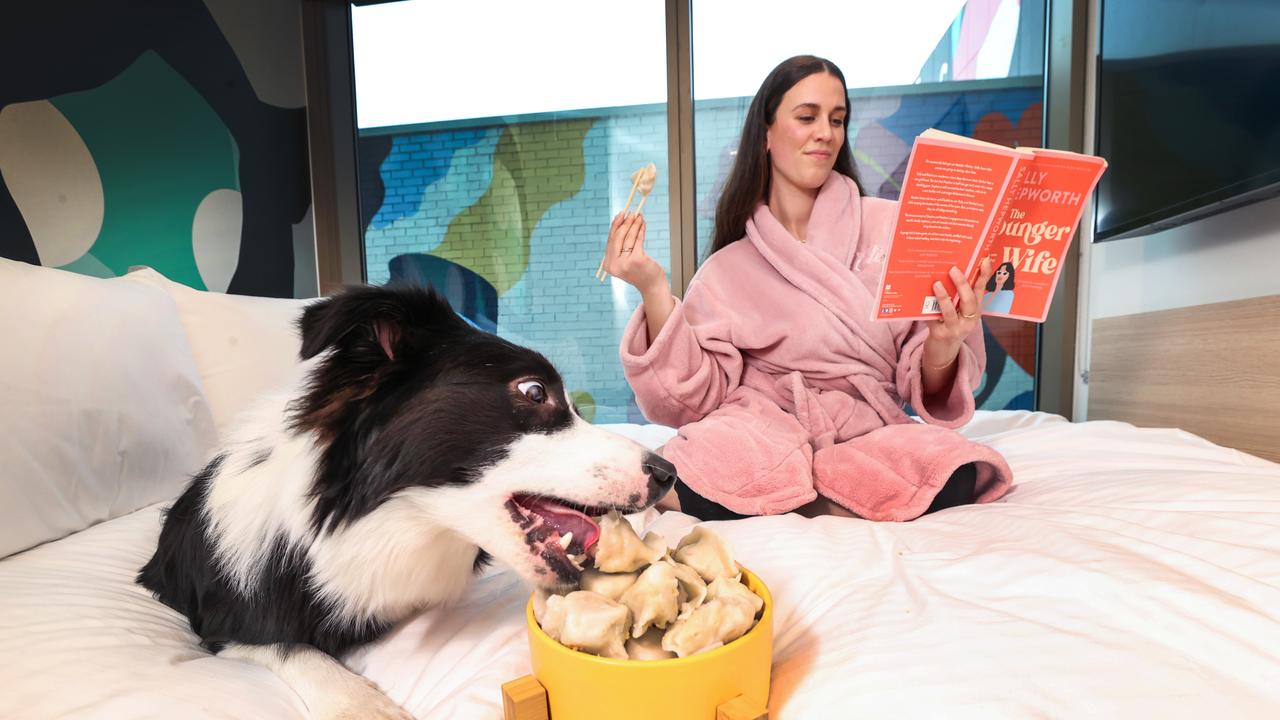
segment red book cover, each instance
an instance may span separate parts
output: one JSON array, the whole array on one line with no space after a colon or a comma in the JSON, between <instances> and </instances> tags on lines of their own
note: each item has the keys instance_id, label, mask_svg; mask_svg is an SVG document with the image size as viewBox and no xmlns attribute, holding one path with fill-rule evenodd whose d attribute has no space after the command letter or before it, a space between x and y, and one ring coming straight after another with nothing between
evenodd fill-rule
<instances>
[{"instance_id":1,"label":"red book cover","mask_svg":"<svg viewBox=\"0 0 1280 720\"><path fill-rule=\"evenodd\" d=\"M987 285L983 303L983 314L1044 323L1058 283L1058 278L1086 202L1107 165L1102 158L1059 151L1034 149L1030 158L1019 163L1025 168L1021 182L1010 190L1007 210L993 224L986 243L975 259L967 277L976 278L982 257L990 257L997 273Z\"/></svg>"},{"instance_id":2,"label":"red book cover","mask_svg":"<svg viewBox=\"0 0 1280 720\"><path fill-rule=\"evenodd\" d=\"M908 164L888 257L882 273L874 319L934 319L940 315L932 284L941 280L954 299L957 290L947 274L952 265L975 279L981 258L989 255L999 270L984 301L984 314L1043 322L1056 286L1061 264L1087 200L1107 164L1100 158L1067 152L1022 148L1014 149L929 129L915 140Z\"/></svg>"}]
</instances>

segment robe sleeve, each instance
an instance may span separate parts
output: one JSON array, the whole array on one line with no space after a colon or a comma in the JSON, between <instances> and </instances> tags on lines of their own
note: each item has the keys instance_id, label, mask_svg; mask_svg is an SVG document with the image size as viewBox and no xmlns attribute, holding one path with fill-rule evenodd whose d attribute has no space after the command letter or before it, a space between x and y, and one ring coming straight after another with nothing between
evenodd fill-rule
<instances>
[{"instance_id":1,"label":"robe sleeve","mask_svg":"<svg viewBox=\"0 0 1280 720\"><path fill-rule=\"evenodd\" d=\"M687 292L685 301L676 300L675 307L656 338L649 342L644 304L637 308L624 331L619 351L624 373L635 394L637 405L651 422L678 427L700 420L721 405L728 393L740 384L743 367L742 352L732 344L731 321L732 311L718 301L708 282L695 281Z\"/></svg>"},{"instance_id":2,"label":"robe sleeve","mask_svg":"<svg viewBox=\"0 0 1280 720\"><path fill-rule=\"evenodd\" d=\"M975 411L974 391L981 379L986 362L982 322L962 343L958 356L958 366L951 386L926 399L923 394L922 375L923 347L928 335L927 321L915 321L907 334L905 343L899 353L896 371L896 385L899 396L908 400L911 406L925 422L951 428L961 427L971 419Z\"/></svg>"}]
</instances>

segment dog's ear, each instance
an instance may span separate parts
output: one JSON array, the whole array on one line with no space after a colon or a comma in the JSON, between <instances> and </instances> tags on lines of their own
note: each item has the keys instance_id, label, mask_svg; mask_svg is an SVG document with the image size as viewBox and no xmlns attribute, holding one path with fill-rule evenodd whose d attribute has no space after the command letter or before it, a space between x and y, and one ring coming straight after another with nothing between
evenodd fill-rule
<instances>
[{"instance_id":1,"label":"dog's ear","mask_svg":"<svg viewBox=\"0 0 1280 720\"><path fill-rule=\"evenodd\" d=\"M375 365L401 356L411 338L424 333L436 335L468 327L454 312L446 300L433 290L409 286L356 286L308 306L298 322L302 340L300 355L304 361L332 348L354 360Z\"/></svg>"}]
</instances>

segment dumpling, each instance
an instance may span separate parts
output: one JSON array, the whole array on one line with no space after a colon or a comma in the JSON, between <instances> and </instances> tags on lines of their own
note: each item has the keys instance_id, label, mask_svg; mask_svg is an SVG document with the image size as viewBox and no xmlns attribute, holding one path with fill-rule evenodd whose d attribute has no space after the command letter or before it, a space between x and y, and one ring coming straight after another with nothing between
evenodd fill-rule
<instances>
[{"instance_id":1,"label":"dumpling","mask_svg":"<svg viewBox=\"0 0 1280 720\"><path fill-rule=\"evenodd\" d=\"M580 589L562 596L536 591L533 600L534 615L545 632L555 640L573 649L615 659L660 659L689 656L728 644L752 629L764 601L740 582L741 572L725 539L701 526L694 529L672 550L661 535L650 532L641 539L628 521L614 510L598 520L601 531L593 556L595 567L583 571Z\"/></svg>"},{"instance_id":2,"label":"dumpling","mask_svg":"<svg viewBox=\"0 0 1280 720\"><path fill-rule=\"evenodd\" d=\"M647 196L652 190L656 181L657 171L656 165L651 162L649 164L632 173L631 178L634 184L636 184L642 195Z\"/></svg>"},{"instance_id":3,"label":"dumpling","mask_svg":"<svg viewBox=\"0 0 1280 720\"><path fill-rule=\"evenodd\" d=\"M549 598L556 595L538 587L533 594L532 603L535 618L540 626L545 626L544 619L546 614L547 602Z\"/></svg>"},{"instance_id":4,"label":"dumpling","mask_svg":"<svg viewBox=\"0 0 1280 720\"><path fill-rule=\"evenodd\" d=\"M744 603L750 610L753 617L762 609L764 601L740 581L725 577L721 577L708 584L706 596L709 601L719 599L729 602Z\"/></svg>"},{"instance_id":5,"label":"dumpling","mask_svg":"<svg viewBox=\"0 0 1280 720\"><path fill-rule=\"evenodd\" d=\"M587 569L581 574L581 590L594 592L616 602L628 588L633 584L640 575L638 571L623 573L607 573L592 569Z\"/></svg>"},{"instance_id":6,"label":"dumpling","mask_svg":"<svg viewBox=\"0 0 1280 720\"><path fill-rule=\"evenodd\" d=\"M546 634L556 641L560 640L561 629L565 619L566 609L563 603L564 599L562 595L548 593L543 590L537 590L534 596L533 607L535 618Z\"/></svg>"},{"instance_id":7,"label":"dumpling","mask_svg":"<svg viewBox=\"0 0 1280 720\"><path fill-rule=\"evenodd\" d=\"M679 585L680 599L680 616L686 615L704 601L707 595L707 586L698 572L689 566L667 558L664 562L671 565Z\"/></svg>"},{"instance_id":8,"label":"dumpling","mask_svg":"<svg viewBox=\"0 0 1280 720\"><path fill-rule=\"evenodd\" d=\"M547 600L543 630L554 639L570 648L610 658L626 659L625 640L631 614L627 607L595 593L584 591L576 591L564 596L552 595Z\"/></svg>"},{"instance_id":9,"label":"dumpling","mask_svg":"<svg viewBox=\"0 0 1280 720\"><path fill-rule=\"evenodd\" d=\"M663 637L662 648L674 652L680 657L687 657L728 643L746 633L756 621L747 603L720 598L706 601L686 616L678 619L667 630Z\"/></svg>"},{"instance_id":10,"label":"dumpling","mask_svg":"<svg viewBox=\"0 0 1280 720\"><path fill-rule=\"evenodd\" d=\"M637 638L644 634L652 625L663 629L676 619L680 600L679 582L672 564L665 562L656 562L644 570L634 584L621 595L620 602L628 607L633 615L631 637Z\"/></svg>"},{"instance_id":11,"label":"dumpling","mask_svg":"<svg viewBox=\"0 0 1280 720\"><path fill-rule=\"evenodd\" d=\"M677 561L693 567L703 579L709 583L720 577L738 578L740 573L728 543L720 536L700 526L681 539L673 556Z\"/></svg>"},{"instance_id":12,"label":"dumpling","mask_svg":"<svg viewBox=\"0 0 1280 720\"><path fill-rule=\"evenodd\" d=\"M616 511L611 511L600 519L599 524L601 529L598 541L595 545L596 551L594 562L596 569L607 573L633 572L660 559L666 551L664 541L661 548L647 546L636 533L630 523Z\"/></svg>"},{"instance_id":13,"label":"dumpling","mask_svg":"<svg viewBox=\"0 0 1280 720\"><path fill-rule=\"evenodd\" d=\"M647 532L642 539L643 544L658 556L652 561L654 562L669 555L669 548L663 536L654 532Z\"/></svg>"},{"instance_id":14,"label":"dumpling","mask_svg":"<svg viewBox=\"0 0 1280 720\"><path fill-rule=\"evenodd\" d=\"M662 649L662 631L656 628L652 628L638 638L631 638L626 641L625 646L629 660L662 660L676 657L675 653Z\"/></svg>"}]
</instances>

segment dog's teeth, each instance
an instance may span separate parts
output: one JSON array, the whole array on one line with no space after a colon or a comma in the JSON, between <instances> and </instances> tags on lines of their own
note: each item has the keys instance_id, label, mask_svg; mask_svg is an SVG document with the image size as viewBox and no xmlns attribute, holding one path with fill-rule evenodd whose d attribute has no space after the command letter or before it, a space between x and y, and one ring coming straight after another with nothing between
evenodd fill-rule
<instances>
[{"instance_id":1,"label":"dog's teeth","mask_svg":"<svg viewBox=\"0 0 1280 720\"><path fill-rule=\"evenodd\" d=\"M562 535L559 541L559 544L562 550L567 550L571 542L573 537L573 533L571 531L563 535Z\"/></svg>"},{"instance_id":2,"label":"dog's teeth","mask_svg":"<svg viewBox=\"0 0 1280 720\"><path fill-rule=\"evenodd\" d=\"M569 556L570 562L580 571L584 570L584 567L581 562L580 558L585 557L580 555L578 556Z\"/></svg>"}]
</instances>

